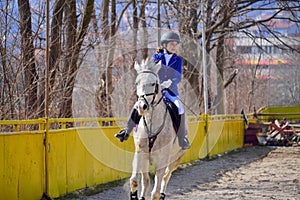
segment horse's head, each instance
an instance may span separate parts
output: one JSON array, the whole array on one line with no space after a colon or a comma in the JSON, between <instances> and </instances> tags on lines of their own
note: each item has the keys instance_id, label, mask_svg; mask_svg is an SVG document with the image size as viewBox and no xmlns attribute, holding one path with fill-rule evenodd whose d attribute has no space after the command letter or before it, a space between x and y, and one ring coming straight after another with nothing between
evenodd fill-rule
<instances>
[{"instance_id":1,"label":"horse's head","mask_svg":"<svg viewBox=\"0 0 300 200\"><path fill-rule=\"evenodd\" d=\"M138 111L140 115L144 115L146 113L150 106L154 104L155 102L156 97L159 93L160 89L159 88L159 78L157 74L159 70L161 67L161 63L156 64L156 63L147 59L148 60L143 60L141 64L139 64L136 62L134 67L137 72L136 85L138 100L138 101L135 106Z\"/></svg>"}]
</instances>

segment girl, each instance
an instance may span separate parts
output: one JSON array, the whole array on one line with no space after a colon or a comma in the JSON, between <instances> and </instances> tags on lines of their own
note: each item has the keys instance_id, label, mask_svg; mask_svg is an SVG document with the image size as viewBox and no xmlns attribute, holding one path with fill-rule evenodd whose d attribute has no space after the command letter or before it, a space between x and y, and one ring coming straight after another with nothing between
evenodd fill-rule
<instances>
[{"instance_id":1,"label":"girl","mask_svg":"<svg viewBox=\"0 0 300 200\"><path fill-rule=\"evenodd\" d=\"M177 85L179 84L182 78L182 59L176 55L177 47L180 42L180 38L178 34L174 32L169 32L164 34L161 38L161 42L162 48L158 48L153 56L153 61L157 63L160 61L162 62L162 66L158 73L159 78L160 82L164 95L164 101L170 113L173 123L174 128L177 134L179 140L179 144L183 150L190 148L189 142L187 138L187 126L185 122L185 118L184 109L182 104L179 98L178 87ZM131 112L127 126L114 136L122 142L128 139L130 133L133 129L139 122L141 116L138 115L138 112L134 107Z\"/></svg>"}]
</instances>

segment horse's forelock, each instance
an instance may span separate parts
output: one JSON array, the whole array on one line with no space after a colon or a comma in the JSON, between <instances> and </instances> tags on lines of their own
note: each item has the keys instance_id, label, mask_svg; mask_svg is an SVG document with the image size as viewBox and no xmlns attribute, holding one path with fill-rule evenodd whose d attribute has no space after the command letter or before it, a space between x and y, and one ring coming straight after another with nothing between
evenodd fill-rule
<instances>
[{"instance_id":1,"label":"horse's forelock","mask_svg":"<svg viewBox=\"0 0 300 200\"><path fill-rule=\"evenodd\" d=\"M151 67L151 62L149 62L149 59L145 59L147 60L142 60L141 64L141 68L144 70L149 70L153 67Z\"/></svg>"},{"instance_id":2,"label":"horse's forelock","mask_svg":"<svg viewBox=\"0 0 300 200\"><path fill-rule=\"evenodd\" d=\"M155 62L151 60L152 61L148 62L148 66L149 70L155 73L156 74L157 74L161 67L161 61L160 61L157 63L155 63Z\"/></svg>"},{"instance_id":3,"label":"horse's forelock","mask_svg":"<svg viewBox=\"0 0 300 200\"><path fill-rule=\"evenodd\" d=\"M150 71L156 74L157 74L161 66L161 62L160 62L157 64L153 61L152 60L147 58L146 60L142 60L141 64L139 66L138 71L137 69L135 70L139 73L143 71Z\"/></svg>"},{"instance_id":4,"label":"horse's forelock","mask_svg":"<svg viewBox=\"0 0 300 200\"><path fill-rule=\"evenodd\" d=\"M153 71L151 70L152 66L150 66L150 64L147 58L146 60L142 60L140 64L136 61L134 65L134 67L138 74L142 72L143 71Z\"/></svg>"}]
</instances>

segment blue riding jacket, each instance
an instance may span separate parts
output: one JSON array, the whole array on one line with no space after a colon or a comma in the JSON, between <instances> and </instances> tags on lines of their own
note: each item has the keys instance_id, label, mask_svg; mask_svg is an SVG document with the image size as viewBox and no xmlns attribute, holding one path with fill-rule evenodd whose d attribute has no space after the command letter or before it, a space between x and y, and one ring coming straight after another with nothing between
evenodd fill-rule
<instances>
[{"instance_id":1,"label":"blue riding jacket","mask_svg":"<svg viewBox=\"0 0 300 200\"><path fill-rule=\"evenodd\" d=\"M154 62L157 63L160 61L162 61L162 66L158 73L159 78L161 83L170 79L172 82L171 86L168 88L171 92L170 91L170 95L175 96L179 96L178 88L177 84L178 85L182 78L182 59L174 53L170 59L169 63L168 64L166 63L165 54L164 52L154 53L153 58Z\"/></svg>"}]
</instances>

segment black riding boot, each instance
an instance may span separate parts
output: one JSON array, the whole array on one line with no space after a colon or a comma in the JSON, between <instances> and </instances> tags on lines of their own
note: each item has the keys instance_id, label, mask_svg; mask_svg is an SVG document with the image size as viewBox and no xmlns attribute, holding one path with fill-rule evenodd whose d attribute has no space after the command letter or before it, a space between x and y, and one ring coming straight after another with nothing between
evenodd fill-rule
<instances>
[{"instance_id":1,"label":"black riding boot","mask_svg":"<svg viewBox=\"0 0 300 200\"><path fill-rule=\"evenodd\" d=\"M134 127L138 124L141 117L138 113L138 112L134 107L131 111L128 122L127 123L126 127L118 132L115 136L116 137L122 142L125 140L127 140Z\"/></svg>"},{"instance_id":2,"label":"black riding boot","mask_svg":"<svg viewBox=\"0 0 300 200\"><path fill-rule=\"evenodd\" d=\"M177 132L178 139L180 147L182 147L183 150L189 149L190 148L190 144L187 137L185 133L186 129L185 116L185 114L181 114L180 116L179 114L180 120L180 125Z\"/></svg>"},{"instance_id":3,"label":"black riding boot","mask_svg":"<svg viewBox=\"0 0 300 200\"><path fill-rule=\"evenodd\" d=\"M185 114L183 114L179 115L177 106L172 102L168 99L166 98L165 97L164 102L166 105L171 117L174 129L175 130L178 137L179 143L183 150L188 149L190 148L190 144L185 134L186 127L185 120Z\"/></svg>"}]
</instances>

